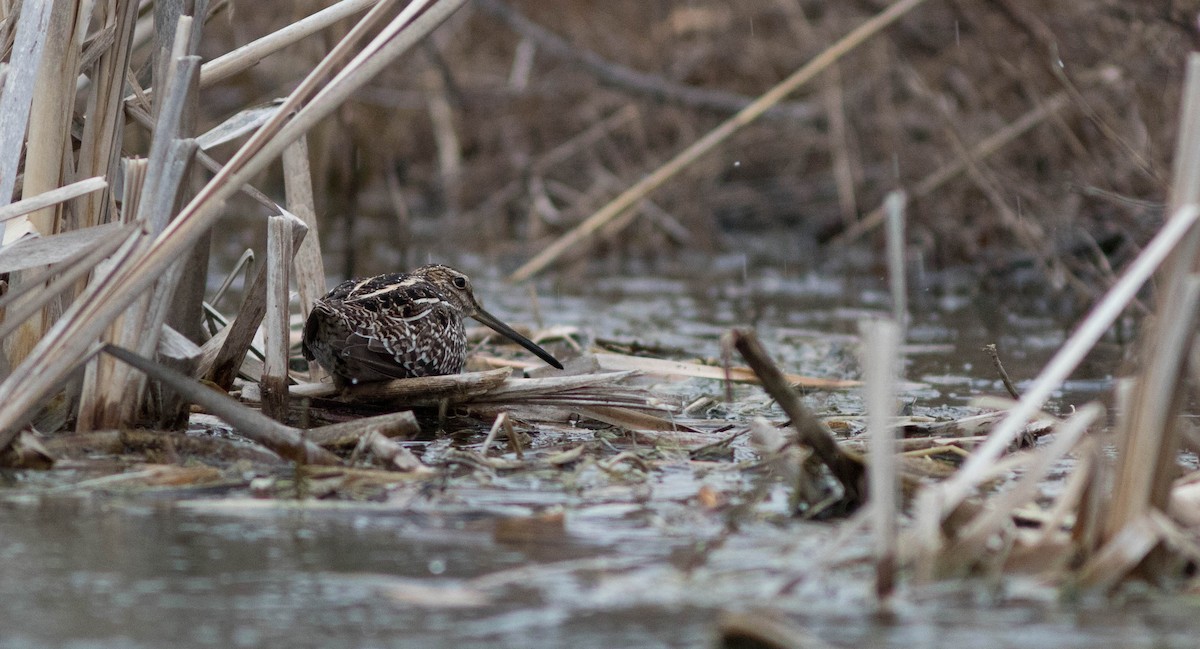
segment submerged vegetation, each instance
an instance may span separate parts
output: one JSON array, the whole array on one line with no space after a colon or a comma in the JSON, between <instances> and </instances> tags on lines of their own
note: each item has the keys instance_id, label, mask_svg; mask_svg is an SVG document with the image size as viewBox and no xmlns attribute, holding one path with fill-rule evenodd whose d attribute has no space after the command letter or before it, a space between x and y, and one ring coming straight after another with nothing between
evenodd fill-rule
<instances>
[{"instance_id":1,"label":"submerged vegetation","mask_svg":"<svg viewBox=\"0 0 1200 649\"><path fill-rule=\"evenodd\" d=\"M1178 454L1195 442L1182 418L1197 368L1196 314L1200 301L1200 58L1183 54L1195 30L1182 16L1100 2L1054 3L1040 15L1018 4L896 0L872 15L842 3L721 2L521 3L498 0L350 0L286 5L292 17L221 1L29 0L2 8L3 93L0 97L0 271L5 279L0 326L0 464L18 474L69 469L49 491L155 487L285 500L384 501L404 484L442 488L463 476L517 475L565 484L589 470L632 483L677 467L748 477L723 491L704 486L688 499L732 535L781 484L788 495L785 516L837 522L847 534L870 530L876 603L886 609L899 584L976 575L1035 574L1058 587L1108 592L1132 580L1189 587L1200 558L1195 475L1183 475ZM325 292L327 276L396 269L428 256L478 253L522 282L551 271L568 287L608 257L652 272L687 265L758 232L784 233L779 249L746 254L749 263L788 263L820 245L872 251L864 236L881 237L891 311L865 322L852 345L860 354L861 378L787 374L751 328L731 328L722 339L723 359L696 360L691 350L645 350L635 341L596 341L583 323L506 333L532 351L547 345L566 370L550 369L472 330L467 373L342 385L300 354L301 324ZM935 423L901 415L910 272L964 261L1000 271L1028 261L1059 297L1089 307L1042 373L1018 390L990 351L1012 401L987 400L984 414ZM1115 390L1113 426L1100 404L1082 404L1063 419L1042 408L1123 313L1153 313ZM747 614L724 621L726 636L786 647L790 630ZM508 540L561 533L565 517L553 510L496 527ZM861 390L863 410L839 417L815 412L804 393ZM760 386L771 401L735 410L734 383ZM686 398L664 384L687 380L725 387ZM1038 488L1064 461L1072 468L1052 498ZM228 263L258 236L261 264ZM245 267L239 304L221 299Z\"/></svg>"}]
</instances>

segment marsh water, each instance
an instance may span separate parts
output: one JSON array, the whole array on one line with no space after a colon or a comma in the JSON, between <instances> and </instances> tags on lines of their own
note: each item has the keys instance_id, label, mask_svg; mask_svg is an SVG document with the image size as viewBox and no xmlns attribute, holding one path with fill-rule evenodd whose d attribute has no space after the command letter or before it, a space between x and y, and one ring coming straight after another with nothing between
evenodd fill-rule
<instances>
[{"instance_id":1,"label":"marsh water","mask_svg":"<svg viewBox=\"0 0 1200 649\"><path fill-rule=\"evenodd\" d=\"M783 493L771 493L734 521L726 511L697 504L702 489L734 494L754 488L751 479L734 464L698 466L682 462L632 478L591 469L559 480L521 474L398 486L372 501L255 499L242 487L126 489L73 471L3 473L0 482L0 648L79 647L691 647L711 645L720 615L740 611L769 611L818 640L838 647L1194 647L1200 626L1200 602L1185 596L1126 595L1120 600L1072 600L1031 578L901 586L892 616L880 616L873 602L865 534L843 524L808 522L789 516ZM608 340L708 358L720 357L720 336L733 325L755 324L768 348L789 371L838 378L856 376L856 322L888 309L882 281L869 275L831 279L811 274L744 273L734 268L722 282L621 276L593 280L582 294L540 284L535 305L527 292L481 277L476 288L492 311L511 321L577 327L583 340ZM996 342L1017 385L1033 377L1065 337L1070 322L1029 315L1043 310L1015 297L1008 303L964 283L915 288L905 376L915 385L903 397L915 415L962 414L972 396L1004 393L981 345ZM1110 339L1087 361L1050 406L1060 410L1106 396L1123 348ZM808 396L817 411L855 412L855 394ZM723 395L720 383L695 379L669 388L688 397ZM727 405L731 421L741 413Z\"/></svg>"}]
</instances>

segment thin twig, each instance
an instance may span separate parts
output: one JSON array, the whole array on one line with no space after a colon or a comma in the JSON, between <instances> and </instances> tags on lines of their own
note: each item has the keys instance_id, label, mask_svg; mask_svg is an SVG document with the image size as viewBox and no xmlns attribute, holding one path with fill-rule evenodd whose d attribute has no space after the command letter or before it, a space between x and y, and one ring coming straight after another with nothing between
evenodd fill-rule
<instances>
[{"instance_id":1,"label":"thin twig","mask_svg":"<svg viewBox=\"0 0 1200 649\"><path fill-rule=\"evenodd\" d=\"M1000 359L996 344L991 343L984 346L983 349L990 357L997 372L1000 377L1005 388L1009 394L1014 399L1019 400L1021 397L1016 387L1011 380Z\"/></svg>"}]
</instances>

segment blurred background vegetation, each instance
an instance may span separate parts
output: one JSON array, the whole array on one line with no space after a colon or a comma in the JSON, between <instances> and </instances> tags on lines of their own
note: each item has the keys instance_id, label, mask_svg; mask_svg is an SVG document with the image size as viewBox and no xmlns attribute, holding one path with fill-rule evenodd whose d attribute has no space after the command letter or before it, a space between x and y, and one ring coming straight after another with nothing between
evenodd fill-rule
<instances>
[{"instance_id":1,"label":"blurred background vegetation","mask_svg":"<svg viewBox=\"0 0 1200 649\"><path fill-rule=\"evenodd\" d=\"M751 260L802 268L842 258L870 262L879 234L848 238L845 231L878 207L887 191L901 187L910 192L910 256L929 270L972 263L992 272L1030 265L1052 284L1094 296L1163 219L1185 54L1196 45L1195 2L940 0L926 3L851 53L818 79L651 195L629 227L571 252L557 266L568 280L606 261L606 269L639 272L685 272L716 252L743 250ZM334 278L406 268L433 258L510 270L882 8L887 2L639 0L541 2L480 0L456 14L420 50L380 76L311 136L315 184L327 267ZM336 30L318 35L203 93L204 129L246 106L284 96L341 34ZM224 3L214 9L204 44L207 59L316 11L323 3ZM247 242L227 241L234 256ZM995 137L1002 146L981 151Z\"/></svg>"}]
</instances>

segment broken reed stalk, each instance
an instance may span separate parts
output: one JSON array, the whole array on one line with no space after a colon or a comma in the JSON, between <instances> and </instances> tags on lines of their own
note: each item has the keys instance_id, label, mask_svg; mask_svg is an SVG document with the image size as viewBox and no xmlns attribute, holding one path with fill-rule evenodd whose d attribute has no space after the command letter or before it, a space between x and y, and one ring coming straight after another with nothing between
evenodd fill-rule
<instances>
[{"instance_id":1,"label":"broken reed stalk","mask_svg":"<svg viewBox=\"0 0 1200 649\"><path fill-rule=\"evenodd\" d=\"M256 65L270 55L357 13L363 12L381 0L342 0L289 25L237 48L210 61L202 67L200 77L201 88L207 88L231 76ZM146 96L152 96L154 89L149 87L143 91ZM126 101L133 101L132 95Z\"/></svg>"},{"instance_id":2,"label":"broken reed stalk","mask_svg":"<svg viewBox=\"0 0 1200 649\"><path fill-rule=\"evenodd\" d=\"M0 208L0 223L41 209L55 206L60 203L109 188L105 178L97 176L64 185L35 195L27 196L21 200L11 203ZM24 193L29 194L27 186Z\"/></svg>"},{"instance_id":3,"label":"broken reed stalk","mask_svg":"<svg viewBox=\"0 0 1200 649\"><path fill-rule=\"evenodd\" d=\"M543 270L571 248L593 237L599 230L631 208L652 192L696 160L722 143L744 126L753 122L797 89L807 83L842 57L922 3L925 0L899 0L860 25L750 104L675 156L669 161L623 192L613 200L548 246L515 271L508 279L513 282L525 281Z\"/></svg>"},{"instance_id":4,"label":"broken reed stalk","mask_svg":"<svg viewBox=\"0 0 1200 649\"><path fill-rule=\"evenodd\" d=\"M241 435L266 447L285 458L301 464L337 465L341 463L337 457L309 441L304 440L300 430L282 424L244 406L228 396L205 386L188 377L163 367L128 350L111 345L105 345L104 351L177 391L187 399L203 407L236 428Z\"/></svg>"},{"instance_id":5,"label":"broken reed stalk","mask_svg":"<svg viewBox=\"0 0 1200 649\"><path fill-rule=\"evenodd\" d=\"M0 308L6 309L3 321L0 325L0 339L4 338L35 312L56 296L73 287L75 282L94 270L102 261L141 234L141 229L135 224L124 224L114 223L88 229L113 228L92 246L90 250L80 251L82 255L73 260L66 260L39 274L30 276L21 286L12 287L0 300Z\"/></svg>"},{"instance_id":6,"label":"broken reed stalk","mask_svg":"<svg viewBox=\"0 0 1200 649\"><path fill-rule=\"evenodd\" d=\"M869 504L874 537L875 563L875 594L880 603L888 601L894 589L897 552L897 513L899 490L896 462L896 430L893 424L896 408L896 383L900 365L898 356L902 329L896 322L879 320L859 324L863 335L862 360L864 371L864 399L867 416L867 431L870 442L869 467Z\"/></svg>"},{"instance_id":7,"label":"broken reed stalk","mask_svg":"<svg viewBox=\"0 0 1200 649\"><path fill-rule=\"evenodd\" d=\"M261 378L262 406L265 415L282 422L286 422L288 409L289 331L289 279L293 248L292 219L281 215L269 217L267 245L265 313L265 354L263 374Z\"/></svg>"},{"instance_id":8,"label":"broken reed stalk","mask_svg":"<svg viewBox=\"0 0 1200 649\"><path fill-rule=\"evenodd\" d=\"M495 440L499 432L503 427L508 418L508 412L502 411L496 417L480 448L480 455L484 457L488 455L491 445Z\"/></svg>"},{"instance_id":9,"label":"broken reed stalk","mask_svg":"<svg viewBox=\"0 0 1200 649\"><path fill-rule=\"evenodd\" d=\"M224 202L281 153L288 145L339 106L382 69L410 49L466 1L444 0L432 3L416 1L406 6L361 53L328 82L330 73L345 62L351 48L366 34L379 29L384 13L396 5L385 0L369 12L295 90L272 119L254 134L215 177L206 184L144 253L115 268L109 281L90 285L34 349L37 362L26 361L15 367L0 387L0 446L6 446L32 414L33 407L57 387L71 370L78 366L92 341L212 226Z\"/></svg>"},{"instance_id":10,"label":"broken reed stalk","mask_svg":"<svg viewBox=\"0 0 1200 649\"><path fill-rule=\"evenodd\" d=\"M284 458L300 464L340 465L341 461L336 456L322 448L323 445L342 447L357 443L361 438L374 433L386 438L401 436L414 437L419 431L415 416L409 411L393 413L304 430L282 424L197 381L122 348L106 344L104 351L131 365L181 394L184 398L201 406L236 428L239 434L269 449Z\"/></svg>"},{"instance_id":11,"label":"broken reed stalk","mask_svg":"<svg viewBox=\"0 0 1200 649\"><path fill-rule=\"evenodd\" d=\"M91 14L91 4L62 0L47 0L55 6L47 26L46 43L32 97L22 193L33 196L60 187L67 178L64 161L72 158L70 135L74 111L79 59ZM29 216L40 235L50 235L58 230L58 209L47 207Z\"/></svg>"},{"instance_id":12,"label":"broken reed stalk","mask_svg":"<svg viewBox=\"0 0 1200 649\"><path fill-rule=\"evenodd\" d=\"M28 103L28 135L24 158L22 194L32 196L60 187L65 179L64 161L71 158L70 122L73 114L76 68L90 12L85 12L75 3L64 0L47 0L27 9L30 17L41 21L42 13L52 6L42 34L38 34L37 58L27 61L34 64L31 95L17 100ZM26 358L40 339L48 325L56 316L55 302L50 302L45 309L31 313L6 342L7 362L15 365ZM58 205L38 210L23 218L1 242L9 242L26 233L48 236L59 231ZM25 282L27 273L21 272L9 276L9 282L18 287ZM14 133L18 148L25 135L24 117L17 117L22 132ZM8 186L1 202L8 203L12 195L12 187ZM14 182L18 154L12 162ZM10 68L10 76L22 72ZM14 52L13 63L19 57Z\"/></svg>"},{"instance_id":13,"label":"broken reed stalk","mask_svg":"<svg viewBox=\"0 0 1200 649\"><path fill-rule=\"evenodd\" d=\"M307 136L302 136L285 149L282 158L287 209L302 221L309 231L295 253L294 268L301 314L311 313L314 303L326 293L326 278L321 254L307 143ZM319 381L323 374L309 377L311 381Z\"/></svg>"},{"instance_id":14,"label":"broken reed stalk","mask_svg":"<svg viewBox=\"0 0 1200 649\"><path fill-rule=\"evenodd\" d=\"M817 458L827 467L832 475L842 485L843 493L840 503L842 511L854 511L866 497L868 487L864 482L865 467L862 458L839 447L831 432L821 422L803 403L785 379L783 374L770 358L752 330L734 329L728 334L729 340L759 377L765 390L780 406L790 419L798 442L812 449Z\"/></svg>"}]
</instances>

